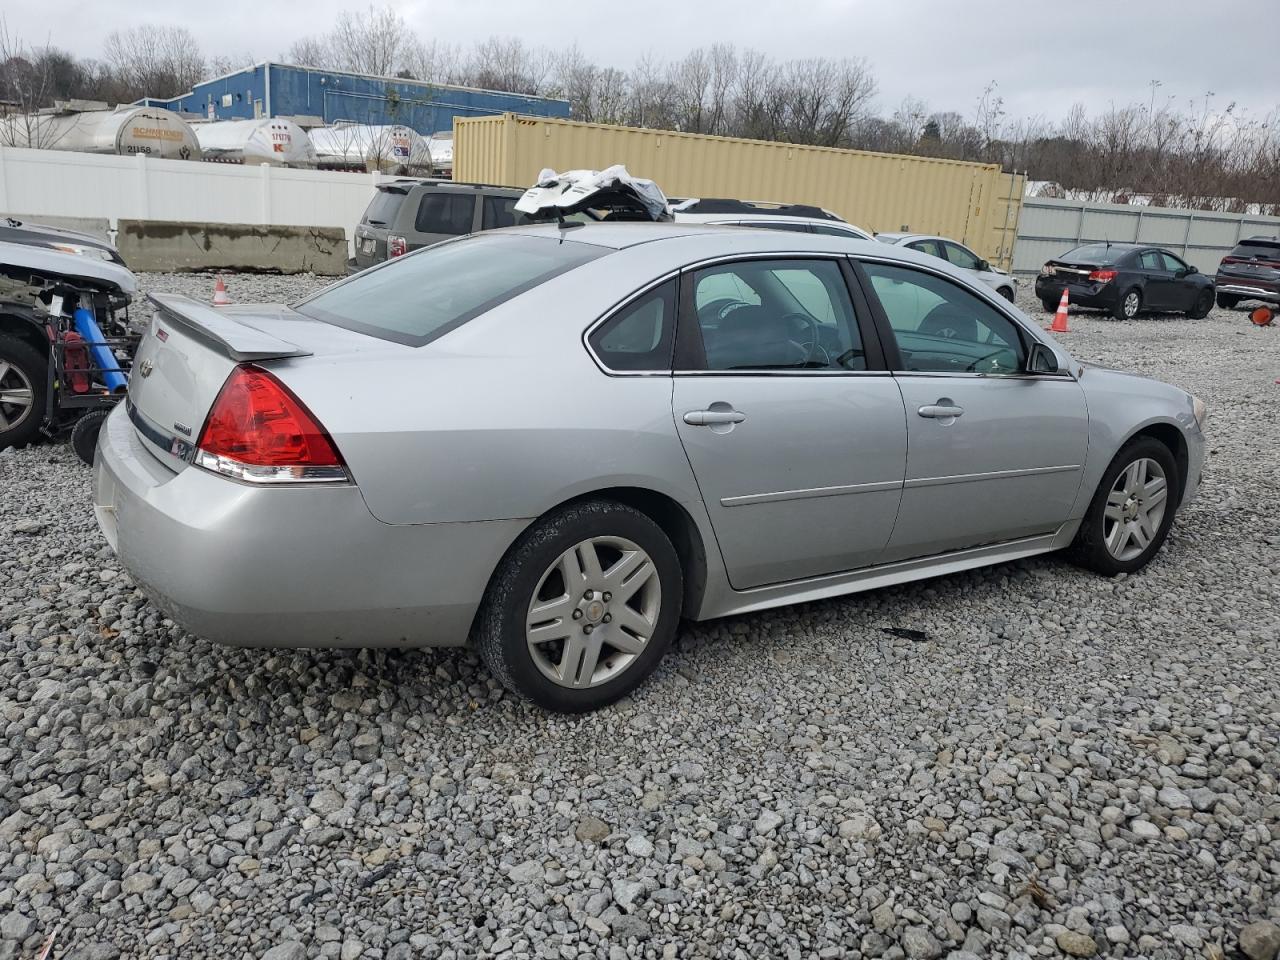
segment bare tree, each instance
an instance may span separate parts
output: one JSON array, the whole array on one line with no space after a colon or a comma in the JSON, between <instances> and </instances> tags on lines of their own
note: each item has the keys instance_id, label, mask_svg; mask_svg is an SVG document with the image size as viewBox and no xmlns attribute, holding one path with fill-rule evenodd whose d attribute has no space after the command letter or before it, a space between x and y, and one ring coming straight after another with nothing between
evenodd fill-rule
<instances>
[{"instance_id":1,"label":"bare tree","mask_svg":"<svg viewBox=\"0 0 1280 960\"><path fill-rule=\"evenodd\" d=\"M328 40L333 68L352 72L388 76L401 68L407 39L411 35L403 19L391 6L378 7L370 6L362 13L347 11L340 13Z\"/></svg>"},{"instance_id":2,"label":"bare tree","mask_svg":"<svg viewBox=\"0 0 1280 960\"><path fill-rule=\"evenodd\" d=\"M134 100L143 97L172 97L187 91L205 75L205 62L196 37L187 28L148 24L109 34L104 45L104 52L116 99L120 101Z\"/></svg>"}]
</instances>

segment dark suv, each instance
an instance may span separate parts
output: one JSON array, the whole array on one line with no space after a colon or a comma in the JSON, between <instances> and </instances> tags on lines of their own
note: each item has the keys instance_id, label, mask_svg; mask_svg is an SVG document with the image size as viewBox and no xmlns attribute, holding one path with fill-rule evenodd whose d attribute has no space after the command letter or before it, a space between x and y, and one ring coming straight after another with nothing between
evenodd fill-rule
<instances>
[{"instance_id":1,"label":"dark suv","mask_svg":"<svg viewBox=\"0 0 1280 960\"><path fill-rule=\"evenodd\" d=\"M355 232L355 257L348 261L347 270L350 274L425 246L468 233L515 225L517 217L513 207L525 191L519 188L463 183L444 180L396 179L379 185Z\"/></svg>"},{"instance_id":2,"label":"dark suv","mask_svg":"<svg viewBox=\"0 0 1280 960\"><path fill-rule=\"evenodd\" d=\"M1280 304L1280 237L1266 237L1258 236L1239 241L1235 248L1220 263L1216 277L1217 305L1228 310L1244 300L1257 300Z\"/></svg>"}]
</instances>

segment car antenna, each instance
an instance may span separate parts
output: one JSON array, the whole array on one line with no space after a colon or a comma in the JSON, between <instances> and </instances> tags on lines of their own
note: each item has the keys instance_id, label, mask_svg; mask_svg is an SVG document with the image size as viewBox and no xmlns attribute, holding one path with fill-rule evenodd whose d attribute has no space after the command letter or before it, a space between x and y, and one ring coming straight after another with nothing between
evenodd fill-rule
<instances>
[{"instance_id":1,"label":"car antenna","mask_svg":"<svg viewBox=\"0 0 1280 960\"><path fill-rule=\"evenodd\" d=\"M583 221L570 221L565 219L562 210L557 210L557 225L559 230L563 231L584 226ZM562 235L559 242L563 242L564 238Z\"/></svg>"}]
</instances>

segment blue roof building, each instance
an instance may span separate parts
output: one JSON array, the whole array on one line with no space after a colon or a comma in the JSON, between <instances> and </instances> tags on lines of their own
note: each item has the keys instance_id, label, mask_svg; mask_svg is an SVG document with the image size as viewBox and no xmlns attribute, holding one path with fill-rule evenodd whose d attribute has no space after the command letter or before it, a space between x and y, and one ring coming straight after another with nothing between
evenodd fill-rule
<instances>
[{"instance_id":1,"label":"blue roof building","mask_svg":"<svg viewBox=\"0 0 1280 960\"><path fill-rule=\"evenodd\" d=\"M170 99L145 98L139 104L204 115L212 119L244 119L264 117L315 117L327 125L342 121L365 124L403 124L425 134L452 129L454 116L470 117L513 112L536 116L569 117L570 106L567 100L360 74L273 63L268 61L197 84L190 92Z\"/></svg>"}]
</instances>

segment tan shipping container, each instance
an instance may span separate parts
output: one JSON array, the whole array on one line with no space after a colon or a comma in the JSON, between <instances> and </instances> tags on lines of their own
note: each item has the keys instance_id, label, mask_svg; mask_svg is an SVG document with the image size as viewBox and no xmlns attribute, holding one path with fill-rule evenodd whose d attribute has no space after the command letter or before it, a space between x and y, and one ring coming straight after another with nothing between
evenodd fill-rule
<instances>
[{"instance_id":1,"label":"tan shipping container","mask_svg":"<svg viewBox=\"0 0 1280 960\"><path fill-rule=\"evenodd\" d=\"M671 197L728 197L748 200L811 204L831 210L849 222L874 232L906 230L938 234L961 240L995 263L1009 264L1022 198L1022 177L1003 174L997 165L750 140L506 114L455 120L455 180L515 186L531 186L542 169L599 169L622 162L633 175L654 180Z\"/></svg>"}]
</instances>

